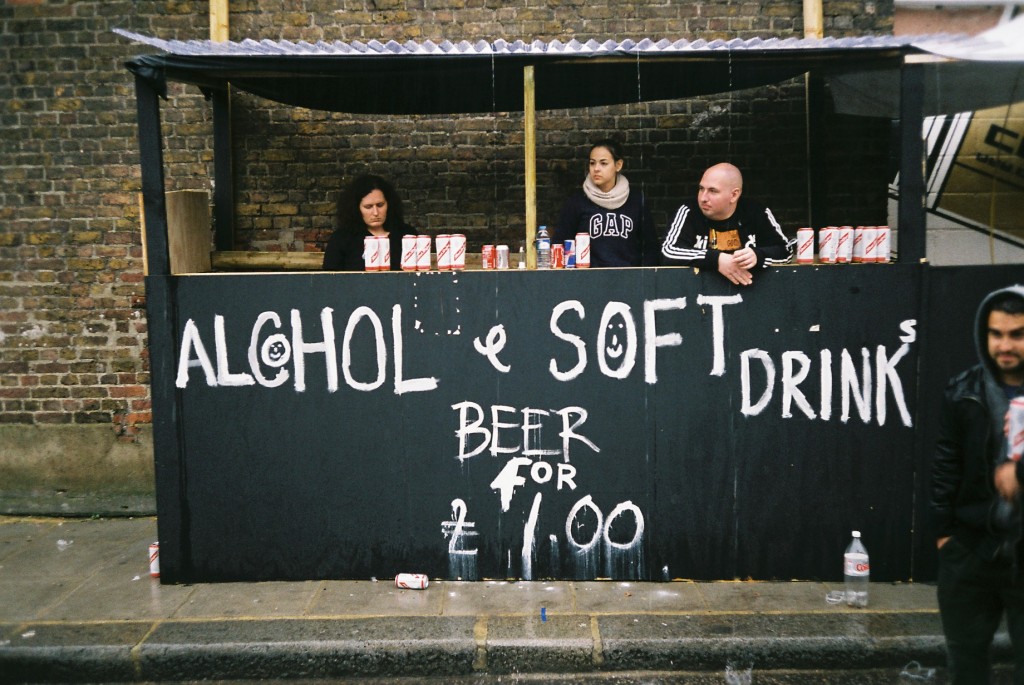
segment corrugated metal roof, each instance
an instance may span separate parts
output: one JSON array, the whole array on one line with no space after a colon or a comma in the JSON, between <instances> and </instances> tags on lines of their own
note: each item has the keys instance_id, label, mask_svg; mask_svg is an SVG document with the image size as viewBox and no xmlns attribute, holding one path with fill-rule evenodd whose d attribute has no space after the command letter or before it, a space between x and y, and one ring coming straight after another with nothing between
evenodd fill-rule
<instances>
[{"instance_id":1,"label":"corrugated metal roof","mask_svg":"<svg viewBox=\"0 0 1024 685\"><path fill-rule=\"evenodd\" d=\"M129 39L161 50L172 55L202 57L265 56L416 56L469 55L478 57L491 55L540 56L606 56L678 54L725 51L898 49L911 46L925 39L957 42L959 36L903 36L873 35L853 37L812 39L804 38L758 38L722 40L644 40L568 41L483 41L436 42L356 41L310 42L267 39L217 42L206 40L165 40L115 28L115 33Z\"/></svg>"},{"instance_id":2,"label":"corrugated metal roof","mask_svg":"<svg viewBox=\"0 0 1024 685\"><path fill-rule=\"evenodd\" d=\"M509 41L310 42L266 39L218 42L207 40L166 40L115 28L116 34L164 53L143 55L128 62L127 67L163 92L168 81L187 83L206 89L230 87L278 102L315 109L374 114L432 114L523 110L523 67L536 64L535 99L536 109L556 109L673 99L740 90L781 82L809 72L831 79L862 73L875 84L882 79L898 94L899 71L907 54L931 52L958 58L945 67L926 66L937 92L948 93L952 82L967 84L968 95L986 87L988 71L971 78L962 75L964 64L981 64L970 57L975 53L984 59L1009 61L1011 82L1018 82L1012 63L1022 61L1019 36L1024 28L1024 19L989 35L867 36L813 39L790 37L706 40ZM882 88L878 85L867 88L871 101L863 113L891 116L898 98L886 95L887 108L876 102ZM943 111L958 104L935 101L928 111ZM855 90L852 76L846 91ZM1006 99L1001 92L989 99Z\"/></svg>"}]
</instances>

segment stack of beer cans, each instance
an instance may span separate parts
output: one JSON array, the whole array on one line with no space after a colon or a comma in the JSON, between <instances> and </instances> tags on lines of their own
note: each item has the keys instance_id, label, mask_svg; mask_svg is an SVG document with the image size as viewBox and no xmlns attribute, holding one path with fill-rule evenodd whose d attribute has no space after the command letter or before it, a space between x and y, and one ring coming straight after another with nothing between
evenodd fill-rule
<instances>
[{"instance_id":1,"label":"stack of beer cans","mask_svg":"<svg viewBox=\"0 0 1024 685\"><path fill-rule=\"evenodd\" d=\"M817 260L815 260L815 232L813 228L800 228L797 232L796 259L798 264L836 264L859 263L890 263L891 233L889 226L829 226L817 230Z\"/></svg>"}]
</instances>

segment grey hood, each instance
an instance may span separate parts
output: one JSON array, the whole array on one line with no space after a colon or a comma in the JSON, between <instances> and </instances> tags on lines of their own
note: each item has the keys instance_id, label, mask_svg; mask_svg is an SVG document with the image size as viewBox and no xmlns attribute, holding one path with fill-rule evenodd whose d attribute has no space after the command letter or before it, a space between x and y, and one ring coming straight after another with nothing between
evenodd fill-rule
<instances>
[{"instance_id":1,"label":"grey hood","mask_svg":"<svg viewBox=\"0 0 1024 685\"><path fill-rule=\"evenodd\" d=\"M989 293L980 304L975 318L975 341L976 349L984 374L985 397L992 424L992 435L1002 436L1004 417L1010 406L1000 382L996 367L988 352L988 319L991 308L992 301L1006 293L1012 293L1018 298L1024 300L1024 285L1017 284ZM1000 449L996 464L1006 459L1006 440L999 440Z\"/></svg>"},{"instance_id":2,"label":"grey hood","mask_svg":"<svg viewBox=\"0 0 1024 685\"><path fill-rule=\"evenodd\" d=\"M975 338L976 352L988 376L993 380L998 380L998 375L994 363L988 353L987 344L988 329L987 325L992 301L1005 293L1011 293L1024 301L1024 285L1016 284L989 293L980 304L976 313L975 326Z\"/></svg>"}]
</instances>

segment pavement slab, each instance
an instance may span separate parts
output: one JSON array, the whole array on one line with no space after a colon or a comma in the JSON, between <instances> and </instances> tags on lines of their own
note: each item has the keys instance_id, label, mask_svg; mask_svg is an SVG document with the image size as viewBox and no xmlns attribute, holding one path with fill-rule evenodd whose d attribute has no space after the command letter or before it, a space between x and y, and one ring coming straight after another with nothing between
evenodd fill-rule
<instances>
[{"instance_id":1,"label":"pavement slab","mask_svg":"<svg viewBox=\"0 0 1024 685\"><path fill-rule=\"evenodd\" d=\"M234 683L262 680L374 682L515 683L748 683L753 672L757 683L910 683L900 672L910 663L942 682L945 651L933 585L910 583L872 583L867 609L828 603L828 594L843 589L837 582L787 582L453 581L433 580L425 591L400 589L389 579L163 585L148 574L148 546L156 537L156 519L50 519L0 516L0 683L228 681ZM1009 645L1004 631L996 637L997 682L1006 682Z\"/></svg>"}]
</instances>

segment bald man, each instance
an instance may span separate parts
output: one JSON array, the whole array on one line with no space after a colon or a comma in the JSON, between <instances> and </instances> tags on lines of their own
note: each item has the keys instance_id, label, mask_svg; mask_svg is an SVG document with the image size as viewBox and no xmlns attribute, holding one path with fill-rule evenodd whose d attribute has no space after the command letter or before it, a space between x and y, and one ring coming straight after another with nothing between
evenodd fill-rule
<instances>
[{"instance_id":1,"label":"bald man","mask_svg":"<svg viewBox=\"0 0 1024 685\"><path fill-rule=\"evenodd\" d=\"M693 212L688 204L681 205L673 218L662 246L661 265L668 265L713 268L734 284L747 286L752 283L755 270L789 262L792 257L794 240L788 240L768 207L741 197L743 183L741 171L730 163L719 163L706 170L700 182L697 198L700 213Z\"/></svg>"}]
</instances>

